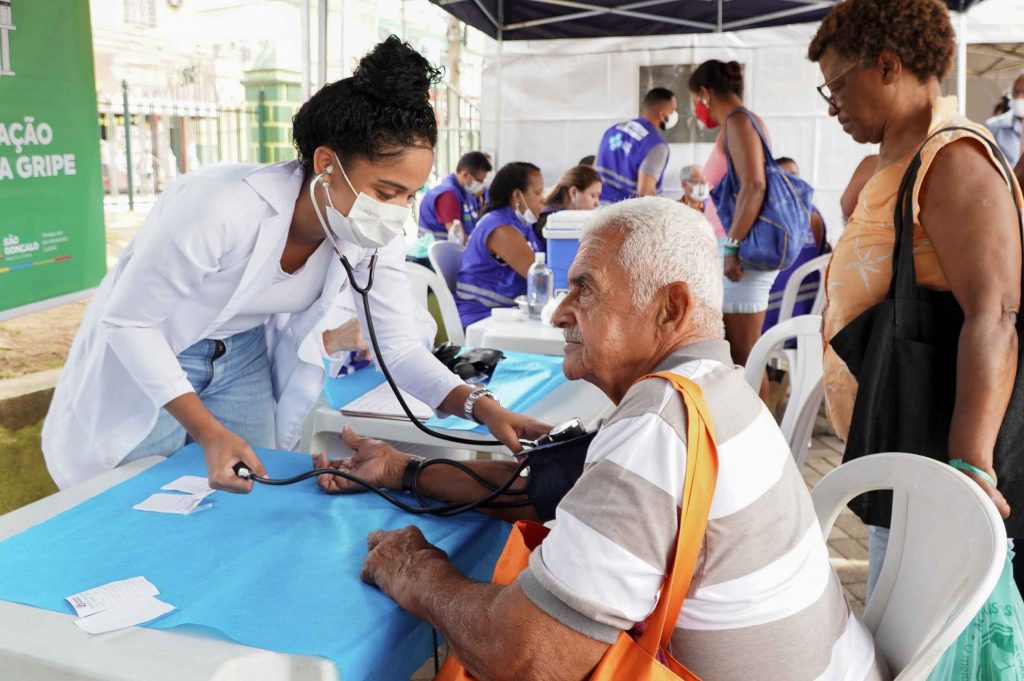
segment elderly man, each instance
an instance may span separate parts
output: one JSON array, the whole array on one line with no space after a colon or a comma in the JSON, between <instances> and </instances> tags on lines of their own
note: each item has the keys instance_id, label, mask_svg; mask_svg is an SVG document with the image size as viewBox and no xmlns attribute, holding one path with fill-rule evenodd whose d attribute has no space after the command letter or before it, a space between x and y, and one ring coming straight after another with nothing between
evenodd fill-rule
<instances>
[{"instance_id":1,"label":"elderly man","mask_svg":"<svg viewBox=\"0 0 1024 681\"><path fill-rule=\"evenodd\" d=\"M372 533L361 577L442 632L459 661L478 679L583 679L589 674L618 634L645 620L654 609L675 541L685 472L686 418L680 399L666 380L640 378L653 371L673 371L697 383L709 403L718 448L719 471L698 569L671 640L672 654L701 678L720 681L760 679L887 679L875 655L871 636L850 611L830 562L805 485L774 420L730 360L721 318L722 272L716 242L701 215L671 200L652 197L621 202L596 214L569 272L570 291L552 319L566 334L565 375L595 384L617 405L588 448L585 470L557 507L557 523L516 581L506 586L478 583L463 576L416 528ZM377 483L397 489L410 459L381 442L362 440L348 431L344 437L359 453L345 467ZM463 474L428 471L417 490L452 502L481 498L483 489ZM475 462L476 471L491 482L504 481L513 465L506 462Z\"/></svg>"},{"instance_id":2,"label":"elderly man","mask_svg":"<svg viewBox=\"0 0 1024 681\"><path fill-rule=\"evenodd\" d=\"M709 187L705 180L703 166L693 164L681 168L680 179L682 191L681 203L703 214L710 192Z\"/></svg>"}]
</instances>

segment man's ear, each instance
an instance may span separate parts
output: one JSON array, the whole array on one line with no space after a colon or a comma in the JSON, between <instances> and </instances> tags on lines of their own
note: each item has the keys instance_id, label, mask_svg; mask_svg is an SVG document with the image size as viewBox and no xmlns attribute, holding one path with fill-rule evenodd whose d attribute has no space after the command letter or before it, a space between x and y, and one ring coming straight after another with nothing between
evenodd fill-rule
<instances>
[{"instance_id":1,"label":"man's ear","mask_svg":"<svg viewBox=\"0 0 1024 681\"><path fill-rule=\"evenodd\" d=\"M693 296L686 282L673 282L662 288L655 296L659 300L656 313L658 325L668 331L678 331L683 329L689 324L694 304Z\"/></svg>"}]
</instances>

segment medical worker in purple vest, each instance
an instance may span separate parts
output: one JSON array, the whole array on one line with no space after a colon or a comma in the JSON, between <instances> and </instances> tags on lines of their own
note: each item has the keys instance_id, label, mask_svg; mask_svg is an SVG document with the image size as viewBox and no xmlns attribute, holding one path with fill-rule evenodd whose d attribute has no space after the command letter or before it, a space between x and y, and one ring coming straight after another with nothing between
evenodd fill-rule
<instances>
[{"instance_id":1,"label":"medical worker in purple vest","mask_svg":"<svg viewBox=\"0 0 1024 681\"><path fill-rule=\"evenodd\" d=\"M446 240L456 221L460 223L462 232L460 236L462 241L471 234L479 217L480 205L478 196L485 188L484 181L493 166L484 153L477 151L467 153L460 158L454 173L450 174L427 192L419 207L419 226L422 231L430 232L439 240Z\"/></svg>"},{"instance_id":2,"label":"medical worker in purple vest","mask_svg":"<svg viewBox=\"0 0 1024 681\"><path fill-rule=\"evenodd\" d=\"M678 121L677 100L673 92L665 88L657 87L648 92L643 100L641 115L635 119L614 125L604 133L596 158L595 168L601 175L603 184L601 196L602 203L612 203L639 196L651 196L660 194L663 174L668 162L669 148L658 131L671 129Z\"/></svg>"},{"instance_id":3,"label":"medical worker in purple vest","mask_svg":"<svg viewBox=\"0 0 1024 681\"><path fill-rule=\"evenodd\" d=\"M467 243L457 280L456 300L463 327L489 316L493 308L515 306L514 298L527 292L526 275L535 260L535 253L545 249L532 228L544 206L544 182L539 168L530 163L514 162L506 165L497 172L490 187L490 200Z\"/></svg>"}]
</instances>

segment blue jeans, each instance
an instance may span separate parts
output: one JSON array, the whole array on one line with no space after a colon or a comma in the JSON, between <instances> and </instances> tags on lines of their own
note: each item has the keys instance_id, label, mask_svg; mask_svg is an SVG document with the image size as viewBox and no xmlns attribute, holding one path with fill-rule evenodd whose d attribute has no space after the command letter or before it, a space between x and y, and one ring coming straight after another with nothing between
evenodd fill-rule
<instances>
[{"instance_id":1,"label":"blue jeans","mask_svg":"<svg viewBox=\"0 0 1024 681\"><path fill-rule=\"evenodd\" d=\"M196 393L206 407L221 424L254 447L273 447L275 443L275 409L264 325L219 341L204 339L185 349L177 357ZM121 461L122 465L136 459L154 455L167 457L194 440L168 411L162 410L150 434Z\"/></svg>"},{"instance_id":2,"label":"blue jeans","mask_svg":"<svg viewBox=\"0 0 1024 681\"><path fill-rule=\"evenodd\" d=\"M869 600L879 578L887 550L890 533L890 529L877 526L867 525L869 561L866 595Z\"/></svg>"}]
</instances>

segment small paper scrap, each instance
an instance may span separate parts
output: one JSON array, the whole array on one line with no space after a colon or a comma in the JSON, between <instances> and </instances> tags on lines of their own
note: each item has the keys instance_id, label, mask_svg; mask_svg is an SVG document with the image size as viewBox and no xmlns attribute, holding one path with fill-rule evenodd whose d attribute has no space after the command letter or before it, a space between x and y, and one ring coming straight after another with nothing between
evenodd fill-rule
<instances>
[{"instance_id":1,"label":"small paper scrap","mask_svg":"<svg viewBox=\"0 0 1024 681\"><path fill-rule=\"evenodd\" d=\"M210 503L202 504L203 497L193 495L159 494L152 495L144 501L132 507L137 510L162 513L185 515L205 510L211 507Z\"/></svg>"},{"instance_id":2,"label":"small paper scrap","mask_svg":"<svg viewBox=\"0 0 1024 681\"><path fill-rule=\"evenodd\" d=\"M208 482L208 478L199 476L182 476L174 481L163 486L161 490L181 492L204 498L216 491L209 487Z\"/></svg>"},{"instance_id":3,"label":"small paper scrap","mask_svg":"<svg viewBox=\"0 0 1024 681\"><path fill-rule=\"evenodd\" d=\"M118 605L143 598L159 595L158 589L144 577L141 576L113 582L69 596L65 599L70 603L79 617L86 617Z\"/></svg>"},{"instance_id":4,"label":"small paper scrap","mask_svg":"<svg viewBox=\"0 0 1024 681\"><path fill-rule=\"evenodd\" d=\"M175 610L175 606L166 603L152 596L145 596L128 602L115 605L95 614L74 621L78 627L90 634L100 634L142 624Z\"/></svg>"}]
</instances>

